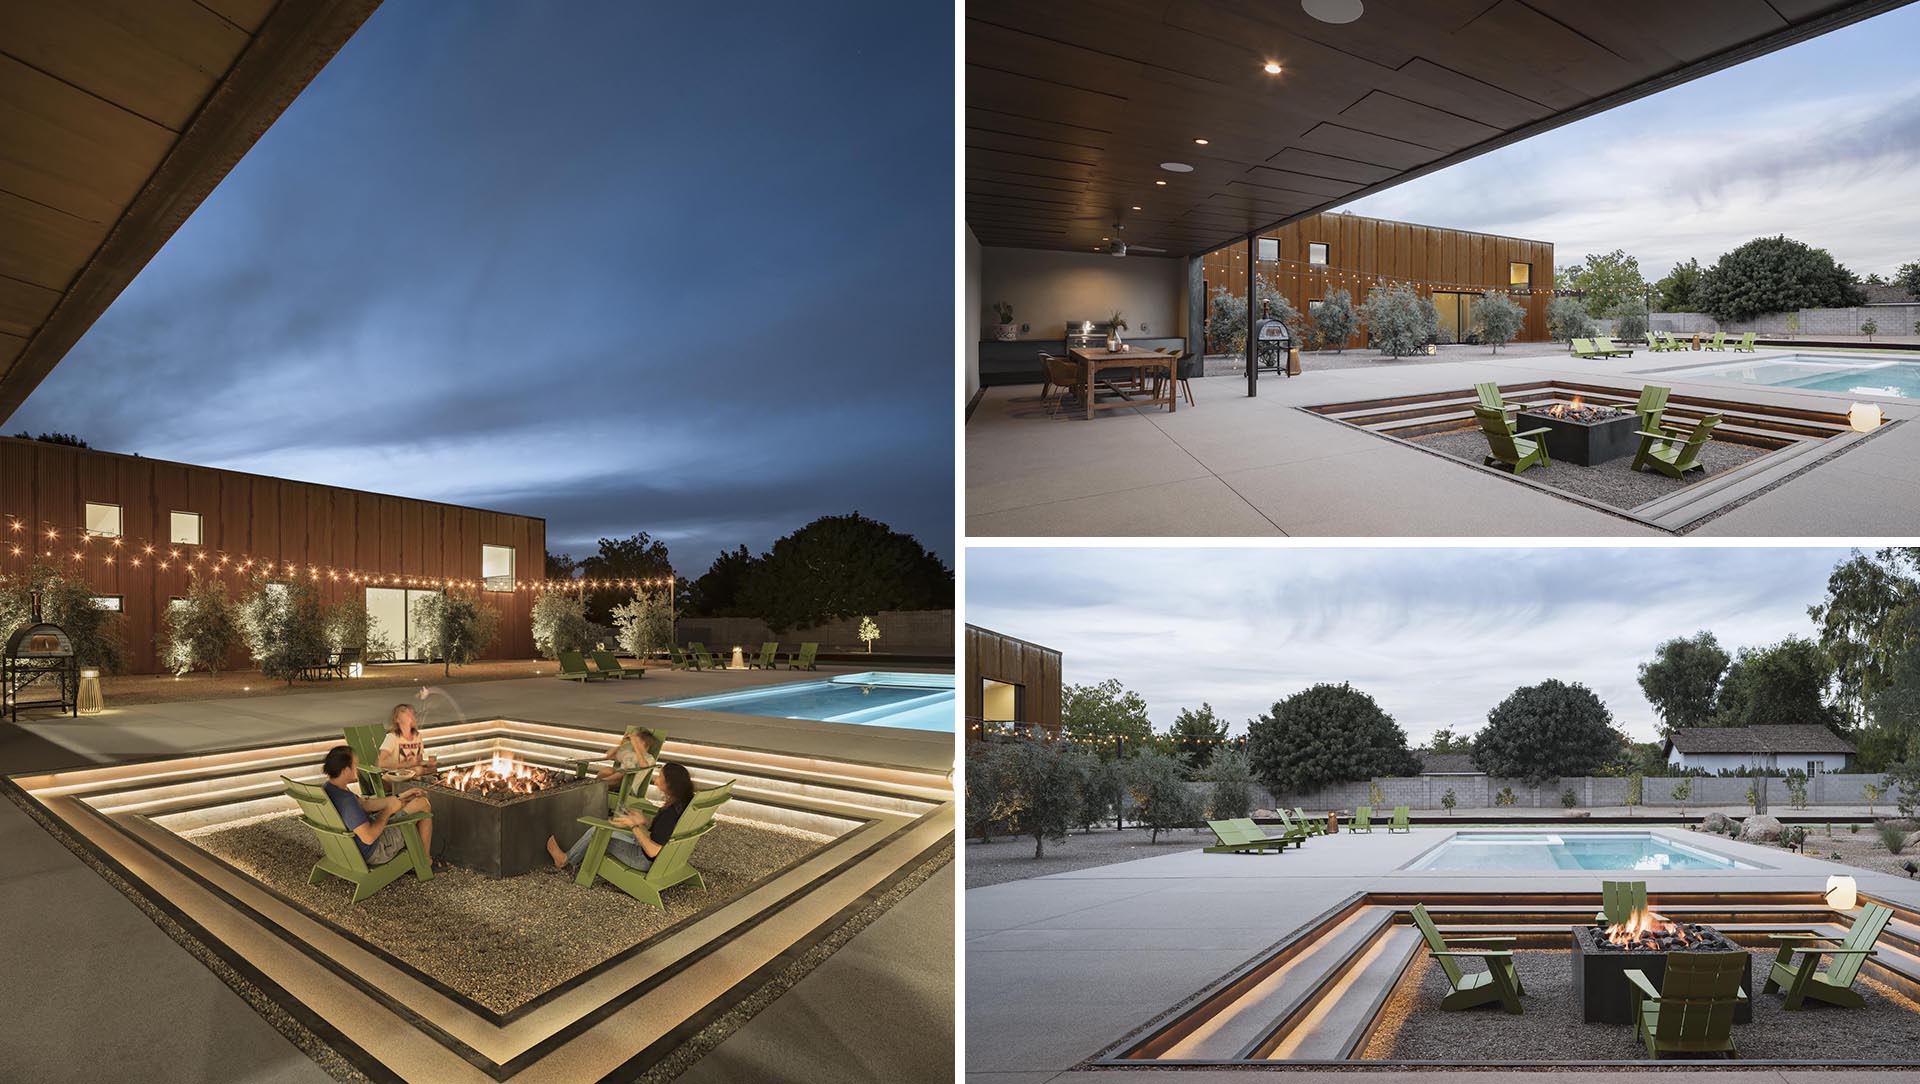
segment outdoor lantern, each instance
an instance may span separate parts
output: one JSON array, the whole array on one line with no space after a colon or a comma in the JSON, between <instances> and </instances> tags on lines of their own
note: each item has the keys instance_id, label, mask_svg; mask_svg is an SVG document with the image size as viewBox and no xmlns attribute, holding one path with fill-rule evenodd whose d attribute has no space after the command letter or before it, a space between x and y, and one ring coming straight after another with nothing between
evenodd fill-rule
<instances>
[{"instance_id":1,"label":"outdoor lantern","mask_svg":"<svg viewBox=\"0 0 1920 1084\"><path fill-rule=\"evenodd\" d=\"M1875 404L1866 404L1854 403L1850 408L1848 415L1852 429L1861 433L1871 432L1881 424L1882 414L1880 407Z\"/></svg>"},{"instance_id":2,"label":"outdoor lantern","mask_svg":"<svg viewBox=\"0 0 1920 1084\"><path fill-rule=\"evenodd\" d=\"M1849 875L1833 875L1828 878L1825 896L1828 905L1840 910L1850 910L1857 906L1857 885L1854 877Z\"/></svg>"},{"instance_id":3,"label":"outdoor lantern","mask_svg":"<svg viewBox=\"0 0 1920 1084\"><path fill-rule=\"evenodd\" d=\"M79 672L80 680L76 698L76 714L97 715L103 710L104 705L99 686L99 669L86 669Z\"/></svg>"},{"instance_id":4,"label":"outdoor lantern","mask_svg":"<svg viewBox=\"0 0 1920 1084\"><path fill-rule=\"evenodd\" d=\"M358 660L348 663L347 672L348 678L359 678L363 677L363 664Z\"/></svg>"},{"instance_id":5,"label":"outdoor lantern","mask_svg":"<svg viewBox=\"0 0 1920 1084\"><path fill-rule=\"evenodd\" d=\"M1426 349L1426 353L1429 355L1437 355L1437 343L1428 343Z\"/></svg>"}]
</instances>

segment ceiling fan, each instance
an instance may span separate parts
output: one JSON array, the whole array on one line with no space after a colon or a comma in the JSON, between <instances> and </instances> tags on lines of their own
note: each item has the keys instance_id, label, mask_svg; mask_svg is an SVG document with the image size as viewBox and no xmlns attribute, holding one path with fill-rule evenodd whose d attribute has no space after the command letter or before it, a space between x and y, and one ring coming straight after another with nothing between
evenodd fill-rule
<instances>
[{"instance_id":1,"label":"ceiling fan","mask_svg":"<svg viewBox=\"0 0 1920 1084\"><path fill-rule=\"evenodd\" d=\"M1105 251L1110 255L1116 257L1125 257L1131 251L1146 255L1162 255L1166 253L1167 249L1141 245L1129 245L1123 240L1116 236L1106 247ZM1116 235L1125 230L1124 224L1117 222L1112 224L1112 229Z\"/></svg>"}]
</instances>

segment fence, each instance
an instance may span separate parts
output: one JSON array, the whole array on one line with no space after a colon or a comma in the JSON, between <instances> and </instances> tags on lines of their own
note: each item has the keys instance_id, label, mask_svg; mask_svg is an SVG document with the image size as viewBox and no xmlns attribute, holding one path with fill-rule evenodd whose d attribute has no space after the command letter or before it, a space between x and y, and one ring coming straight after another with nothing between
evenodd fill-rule
<instances>
[{"instance_id":1,"label":"fence","mask_svg":"<svg viewBox=\"0 0 1920 1084\"><path fill-rule=\"evenodd\" d=\"M1916 321L1920 321L1920 303L1879 305L1861 307L1799 310L1798 314L1776 313L1762 315L1752 320L1722 323L1703 313L1654 313L1651 317L1651 330L1681 334L1752 331L1770 338L1797 335L1811 339L1833 336L1859 336L1862 324L1871 317L1877 325L1876 336L1913 337ZM1798 315L1798 328L1788 328L1789 315Z\"/></svg>"},{"instance_id":2,"label":"fence","mask_svg":"<svg viewBox=\"0 0 1920 1084\"><path fill-rule=\"evenodd\" d=\"M681 618L676 625L677 642L699 641L711 647L738 645L752 650L764 641L777 640L792 646L802 642L819 642L821 650L830 653L864 652L867 646L857 637L861 618L855 617L777 633L758 618ZM881 635L872 645L875 652L893 655L909 655L951 659L954 655L953 610L925 611L881 611L872 615Z\"/></svg>"},{"instance_id":3,"label":"fence","mask_svg":"<svg viewBox=\"0 0 1920 1084\"><path fill-rule=\"evenodd\" d=\"M1349 809L1362 804L1441 809L1444 792L1452 788L1459 809L1493 808L1502 788L1512 788L1515 807L1561 808L1563 791L1574 790L1576 809L1625 805L1630 779L1614 777L1584 777L1560 779L1532 789L1524 781L1476 775L1410 777L1380 777L1370 781L1339 784L1313 791L1279 796L1289 806L1298 805L1310 810ZM1747 788L1758 780L1747 777L1687 777L1644 776L1641 805L1673 808L1683 804L1672 796L1673 788L1684 781L1692 787L1684 804L1688 807L1745 806ZM1882 774L1818 774L1808 778L1809 805L1863 805L1862 788L1870 783L1881 787L1882 803L1891 807L1892 789ZM1769 806L1785 807L1788 800L1785 778L1769 779ZM1370 784L1380 789L1378 802L1369 796Z\"/></svg>"}]
</instances>

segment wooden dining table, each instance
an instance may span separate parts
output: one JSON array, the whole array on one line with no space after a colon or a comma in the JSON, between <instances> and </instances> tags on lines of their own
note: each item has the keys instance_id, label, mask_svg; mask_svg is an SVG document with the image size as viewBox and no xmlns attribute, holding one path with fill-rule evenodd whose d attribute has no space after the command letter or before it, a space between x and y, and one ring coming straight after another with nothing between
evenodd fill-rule
<instances>
[{"instance_id":1,"label":"wooden dining table","mask_svg":"<svg viewBox=\"0 0 1920 1084\"><path fill-rule=\"evenodd\" d=\"M1177 400L1175 396L1177 355L1139 349L1113 351L1105 349L1070 347L1069 354L1081 367L1084 373L1083 400L1086 406L1086 418L1091 421L1095 409L1109 409L1161 404L1166 406L1169 412L1177 411ZM1102 368L1165 368L1166 376L1150 399L1136 399L1121 391L1119 400L1096 404L1094 392Z\"/></svg>"}]
</instances>

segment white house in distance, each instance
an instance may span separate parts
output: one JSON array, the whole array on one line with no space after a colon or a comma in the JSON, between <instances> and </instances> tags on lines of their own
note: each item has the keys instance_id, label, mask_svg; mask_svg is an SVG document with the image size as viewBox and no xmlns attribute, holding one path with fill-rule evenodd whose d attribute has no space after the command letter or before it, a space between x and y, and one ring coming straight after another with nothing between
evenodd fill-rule
<instances>
[{"instance_id":1,"label":"white house in distance","mask_svg":"<svg viewBox=\"0 0 1920 1084\"><path fill-rule=\"evenodd\" d=\"M1798 770L1810 775L1844 771L1856 747L1822 725L1781 725L1737 728L1681 728L1674 730L1664 745L1668 764L1677 770L1700 769L1710 772L1768 768L1784 771Z\"/></svg>"}]
</instances>

